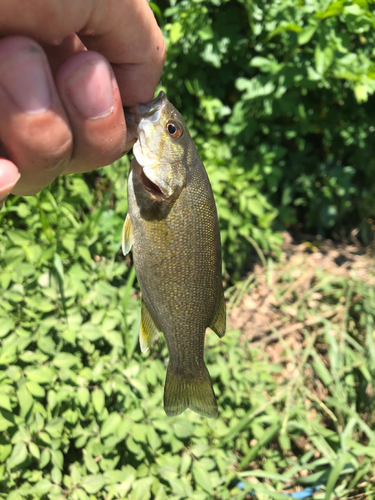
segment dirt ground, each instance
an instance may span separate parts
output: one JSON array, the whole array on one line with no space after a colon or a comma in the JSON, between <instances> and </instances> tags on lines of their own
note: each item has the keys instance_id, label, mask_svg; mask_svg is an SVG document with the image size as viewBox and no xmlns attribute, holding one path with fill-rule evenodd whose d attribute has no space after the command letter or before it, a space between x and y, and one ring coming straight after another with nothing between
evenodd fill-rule
<instances>
[{"instance_id":1,"label":"dirt ground","mask_svg":"<svg viewBox=\"0 0 375 500\"><path fill-rule=\"evenodd\" d=\"M246 282L239 296L240 302L235 296L231 298L232 306L229 313L228 324L229 328L240 329L247 341L255 345L263 344L274 362L280 362L284 348L278 341L280 336L296 350L301 347L301 331L308 326L318 325L322 317L335 321L341 318L346 304L340 304L334 308L319 310L322 299L321 293L314 291L317 281L317 273L330 277L355 278L363 281L370 287L375 285L374 259L369 249L354 245L338 245L329 240L322 240L306 237L305 241L294 242L289 233L284 231L281 262L273 265L271 269L267 269L262 265L255 265L254 271L248 278L248 292ZM304 308L302 320L298 317ZM299 345L291 345L297 341Z\"/></svg>"}]
</instances>

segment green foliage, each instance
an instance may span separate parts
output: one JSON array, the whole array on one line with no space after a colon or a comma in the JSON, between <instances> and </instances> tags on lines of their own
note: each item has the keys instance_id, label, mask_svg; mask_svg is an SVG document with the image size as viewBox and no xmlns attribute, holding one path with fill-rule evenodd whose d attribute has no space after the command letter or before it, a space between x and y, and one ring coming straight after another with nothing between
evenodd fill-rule
<instances>
[{"instance_id":1,"label":"green foliage","mask_svg":"<svg viewBox=\"0 0 375 500\"><path fill-rule=\"evenodd\" d=\"M120 499L243 499L252 489L259 498L281 498L281 493L287 484L312 485L326 483L328 492L342 495L370 477L374 468L375 446L373 397L375 373L374 330L374 292L359 281L350 282L317 272L317 285L299 300L299 316L308 315L310 295L313 291L327 297L319 306L323 312L347 301L347 314L340 328L326 319L322 331L329 358L323 358L315 346L316 334L307 335L302 352L294 352L299 378L283 379L284 365L270 361L264 349L253 347L236 331L230 331L222 340L209 333L206 357L219 403L219 419L211 421L190 412L172 419L167 418L163 409L163 390L167 352L164 340L160 338L147 356L141 355L138 346L140 304L133 267L120 253L121 228L126 210L126 182L127 160L93 174L63 178L36 197L11 199L1 213L0 240L1 269L0 288L0 498L5 500ZM310 391L311 380L328 388L329 396L323 403ZM231 303L247 290L249 280L230 291ZM293 278L292 268L285 276L276 297ZM245 480L245 492L235 487L239 479ZM303 438L311 447L302 451L298 445Z\"/></svg>"},{"instance_id":2,"label":"green foliage","mask_svg":"<svg viewBox=\"0 0 375 500\"><path fill-rule=\"evenodd\" d=\"M375 465L374 402L375 384L375 297L373 289L359 280L333 276L317 269L313 288L297 298L298 322L346 306L340 323L322 315L318 329L305 328L305 340L300 351L284 350L293 358L298 376L286 378L284 365L270 360L264 346L254 347L236 331L231 331L221 340L208 334L206 357L219 403L219 418L213 422L190 412L169 420L162 409L167 349L161 337L146 357L138 349L140 310L139 292L129 256L125 260L120 251L121 229L127 209L126 191L127 157L109 167L83 176L64 176L34 198L10 197L0 215L0 500L169 499L244 499L253 491L258 499L281 498L285 486L323 486L315 498L346 497L361 486L361 493L371 494L371 478ZM373 9L366 1L258 2L217 0L183 1L171 4L161 1L152 5L164 29L168 45L168 59L162 83L169 97L184 114L208 171L218 205L227 272L239 274L252 248L276 252L281 241L275 230L282 225L299 222L313 231L349 230L374 213L373 153L374 31ZM254 282L252 277L228 292L231 304L236 303ZM279 300L294 277L292 268L275 287L275 297ZM325 400L318 398L315 387L325 388ZM317 306L310 305L313 292L321 297ZM235 487L239 479L245 480L244 492ZM371 235L371 222L361 227Z\"/></svg>"},{"instance_id":3,"label":"green foliage","mask_svg":"<svg viewBox=\"0 0 375 500\"><path fill-rule=\"evenodd\" d=\"M249 235L265 250L277 250L279 242L273 231L281 225L296 225L326 235L332 232L347 234L354 228L359 227L366 243L374 237L365 219L375 214L374 92L375 88L375 19L373 6L364 1L275 1L182 0L157 2L164 14L164 31L168 47L167 60L162 82L168 96L186 118L211 179L217 200L224 244L225 265L232 270L244 265L250 246L245 237Z\"/></svg>"}]
</instances>

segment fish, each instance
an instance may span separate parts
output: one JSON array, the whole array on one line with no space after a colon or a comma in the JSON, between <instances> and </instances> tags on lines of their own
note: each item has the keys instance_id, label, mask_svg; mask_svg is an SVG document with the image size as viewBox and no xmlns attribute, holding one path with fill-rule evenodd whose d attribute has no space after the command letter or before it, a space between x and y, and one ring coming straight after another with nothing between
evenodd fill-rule
<instances>
[{"instance_id":1,"label":"fish","mask_svg":"<svg viewBox=\"0 0 375 500\"><path fill-rule=\"evenodd\" d=\"M181 115L169 101L164 93L160 92L154 100L147 104L142 104L126 111L126 122L137 139L133 147L134 158L130 166L128 181L128 212L123 226L122 247L124 256L132 249L134 265L142 296L141 310L140 347L142 353L146 352L162 331L165 337L169 353L169 357L164 390L164 408L167 416L176 416L188 408L205 417L216 418L218 410L210 376L204 361L204 345L206 329L210 328L221 338L226 332L226 308L223 289L220 232L216 206L208 176Z\"/></svg>"}]
</instances>

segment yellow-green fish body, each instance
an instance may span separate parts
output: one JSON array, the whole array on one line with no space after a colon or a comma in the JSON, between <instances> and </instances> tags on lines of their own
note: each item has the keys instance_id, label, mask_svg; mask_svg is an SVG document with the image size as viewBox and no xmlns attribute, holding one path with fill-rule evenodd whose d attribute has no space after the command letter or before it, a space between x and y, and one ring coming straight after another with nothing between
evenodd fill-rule
<instances>
[{"instance_id":1,"label":"yellow-green fish body","mask_svg":"<svg viewBox=\"0 0 375 500\"><path fill-rule=\"evenodd\" d=\"M142 294L142 301L140 342L142 352L146 351L159 332L164 332L170 356L164 394L164 405L167 415L178 415L188 407L205 416L213 418L217 416L217 406L209 374L204 361L204 341L206 328L210 326L221 338L225 332L225 306L221 273L221 252L219 228L215 204L207 174L189 135L182 117L162 93L149 106L137 106L138 140L133 150L135 157L131 165L128 182L128 198L129 212L124 225L123 249L126 254L133 244L133 259Z\"/></svg>"}]
</instances>

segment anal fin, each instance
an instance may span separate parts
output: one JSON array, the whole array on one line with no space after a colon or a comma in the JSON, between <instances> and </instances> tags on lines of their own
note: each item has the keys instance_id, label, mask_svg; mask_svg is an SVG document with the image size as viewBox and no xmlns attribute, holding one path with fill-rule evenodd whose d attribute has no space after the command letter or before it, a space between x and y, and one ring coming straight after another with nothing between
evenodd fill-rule
<instances>
[{"instance_id":1,"label":"anal fin","mask_svg":"<svg viewBox=\"0 0 375 500\"><path fill-rule=\"evenodd\" d=\"M159 330L156 326L143 300L142 299L141 312L141 318L140 333L139 337L140 345L141 352L144 353L148 350L155 339L159 334Z\"/></svg>"},{"instance_id":2,"label":"anal fin","mask_svg":"<svg viewBox=\"0 0 375 500\"><path fill-rule=\"evenodd\" d=\"M224 294L221 290L221 294L216 307L215 314L211 323L209 326L221 339L225 335L226 327L226 307L225 303Z\"/></svg>"},{"instance_id":3,"label":"anal fin","mask_svg":"<svg viewBox=\"0 0 375 500\"><path fill-rule=\"evenodd\" d=\"M122 251L125 256L130 250L133 244L133 227L131 219L128 213L125 219L123 227L122 236Z\"/></svg>"}]
</instances>

